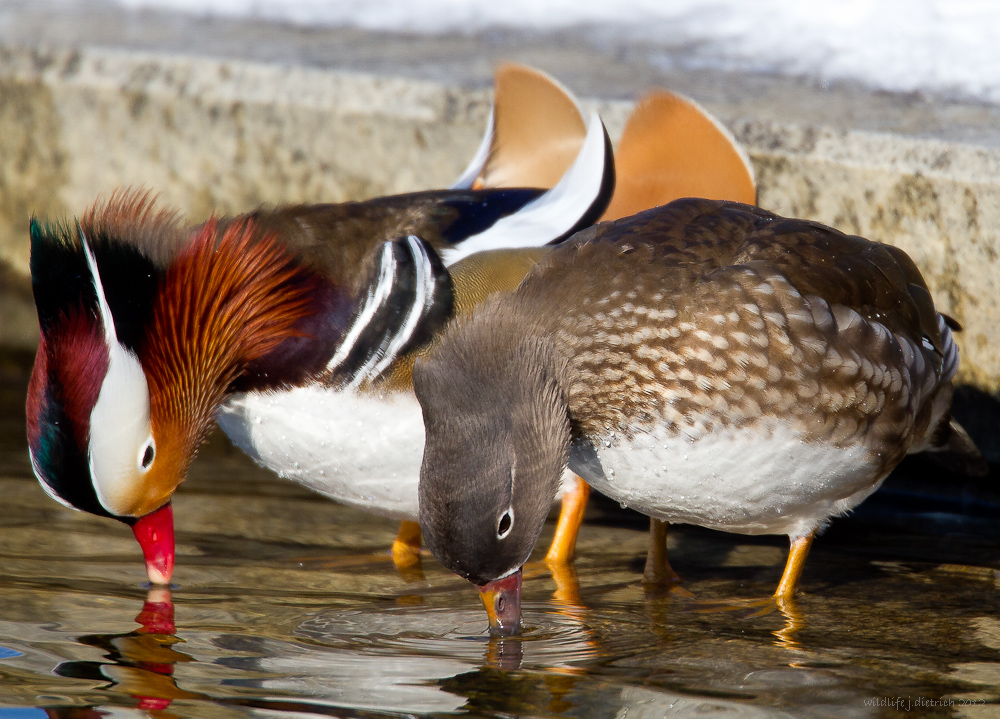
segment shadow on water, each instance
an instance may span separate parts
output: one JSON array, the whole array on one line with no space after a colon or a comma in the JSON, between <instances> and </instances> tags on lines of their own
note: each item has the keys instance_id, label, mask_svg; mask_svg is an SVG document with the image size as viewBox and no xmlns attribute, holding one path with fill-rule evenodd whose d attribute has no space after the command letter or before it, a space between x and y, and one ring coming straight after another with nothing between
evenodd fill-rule
<instances>
[{"instance_id":1,"label":"shadow on water","mask_svg":"<svg viewBox=\"0 0 1000 719\"><path fill-rule=\"evenodd\" d=\"M658 718L696 716L768 717L887 716L906 710L916 715L978 717L994 715L1000 702L1000 611L996 520L1000 494L992 481L952 477L926 462L912 460L851 518L839 520L816 542L805 572L801 598L787 606L764 600L777 582L787 545L782 538L727 535L694 528L677 528L670 536L671 562L684 578L684 592L645 593L640 583L646 521L607 502L594 501L581 538L575 576L556 581L539 562L526 568L524 636L499 641L486 635L484 616L473 589L425 556L420 569L401 576L387 559L395 525L344 509L267 475L217 438L211 442L176 499L178 564L173 591L142 589L142 563L127 528L67 510L46 498L31 476L23 441L24 368L4 357L0 367L0 718L132 716L370 717L416 715ZM970 396L992 414L994 399ZM964 418L974 435L983 428Z\"/></svg>"}]
</instances>

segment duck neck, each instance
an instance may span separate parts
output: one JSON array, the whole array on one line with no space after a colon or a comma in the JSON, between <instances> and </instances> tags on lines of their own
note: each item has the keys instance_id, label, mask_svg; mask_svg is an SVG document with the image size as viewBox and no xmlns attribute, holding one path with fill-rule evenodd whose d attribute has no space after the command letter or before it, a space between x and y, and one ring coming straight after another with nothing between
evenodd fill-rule
<instances>
[{"instance_id":1,"label":"duck neck","mask_svg":"<svg viewBox=\"0 0 1000 719\"><path fill-rule=\"evenodd\" d=\"M569 409L570 372L568 362L542 327L509 311L506 305L490 301L470 320L454 324L424 361L420 362L414 375L415 385L429 431L434 423L450 424L457 417L496 428L497 433L510 434L515 442L532 449L543 445L556 456L566 455L571 439ZM553 478L552 493L558 488L558 474Z\"/></svg>"}]
</instances>

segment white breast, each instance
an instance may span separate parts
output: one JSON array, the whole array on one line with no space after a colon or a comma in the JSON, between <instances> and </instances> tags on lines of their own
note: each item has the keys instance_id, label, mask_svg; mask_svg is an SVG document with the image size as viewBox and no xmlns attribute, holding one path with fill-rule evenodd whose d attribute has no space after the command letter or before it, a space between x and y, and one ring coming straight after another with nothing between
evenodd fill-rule
<instances>
[{"instance_id":1,"label":"white breast","mask_svg":"<svg viewBox=\"0 0 1000 719\"><path fill-rule=\"evenodd\" d=\"M795 538L813 531L831 517L848 511L873 492L881 481L864 447L841 448L803 441L795 430L776 419L761 427L710 433L695 441L659 429L627 440L611 436L594 444L605 477L587 476L589 482L597 489L626 506L667 521L748 534L787 534Z\"/></svg>"},{"instance_id":2,"label":"white breast","mask_svg":"<svg viewBox=\"0 0 1000 719\"><path fill-rule=\"evenodd\" d=\"M416 520L417 515L417 486L424 442L424 429L420 407L411 392L380 396L306 386L288 391L237 395L224 405L218 417L219 424L234 443L264 467L337 501L392 518Z\"/></svg>"}]
</instances>

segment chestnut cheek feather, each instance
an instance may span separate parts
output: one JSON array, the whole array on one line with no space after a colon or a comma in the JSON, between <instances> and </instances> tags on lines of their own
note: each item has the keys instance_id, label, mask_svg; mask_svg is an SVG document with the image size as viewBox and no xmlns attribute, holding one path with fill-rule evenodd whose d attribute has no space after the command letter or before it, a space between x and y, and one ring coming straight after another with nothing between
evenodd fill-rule
<instances>
[{"instance_id":1,"label":"chestnut cheek feather","mask_svg":"<svg viewBox=\"0 0 1000 719\"><path fill-rule=\"evenodd\" d=\"M160 508L138 519L132 526L133 533L141 548L145 559L147 574L151 583L155 585L168 585L172 577L175 553L174 528L172 506L169 502Z\"/></svg>"}]
</instances>

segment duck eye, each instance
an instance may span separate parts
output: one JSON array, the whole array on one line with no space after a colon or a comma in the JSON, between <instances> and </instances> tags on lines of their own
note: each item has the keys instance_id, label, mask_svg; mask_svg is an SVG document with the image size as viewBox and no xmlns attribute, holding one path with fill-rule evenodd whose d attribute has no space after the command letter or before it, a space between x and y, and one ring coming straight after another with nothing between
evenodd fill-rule
<instances>
[{"instance_id":1,"label":"duck eye","mask_svg":"<svg viewBox=\"0 0 1000 719\"><path fill-rule=\"evenodd\" d=\"M510 509L501 516L498 527L497 536L501 539L505 538L509 533L511 529L513 521L512 520L512 513Z\"/></svg>"},{"instance_id":2,"label":"duck eye","mask_svg":"<svg viewBox=\"0 0 1000 719\"><path fill-rule=\"evenodd\" d=\"M141 459L141 468L144 470L148 470L152 463L155 457L155 447L153 442L151 439L145 446Z\"/></svg>"}]
</instances>

